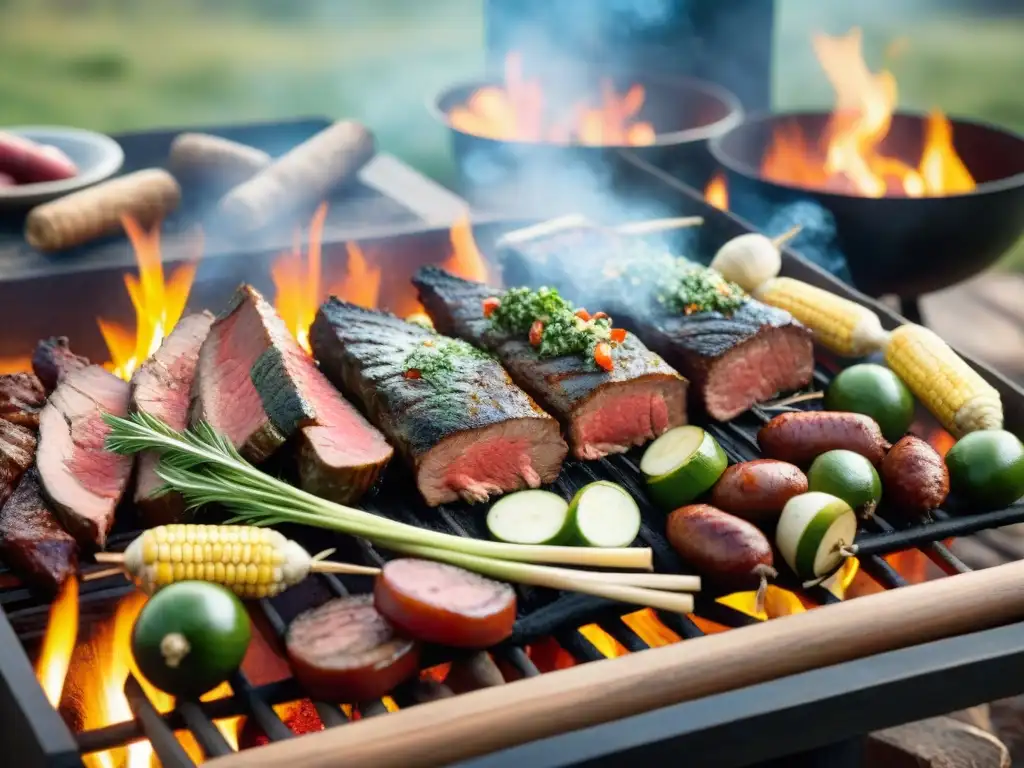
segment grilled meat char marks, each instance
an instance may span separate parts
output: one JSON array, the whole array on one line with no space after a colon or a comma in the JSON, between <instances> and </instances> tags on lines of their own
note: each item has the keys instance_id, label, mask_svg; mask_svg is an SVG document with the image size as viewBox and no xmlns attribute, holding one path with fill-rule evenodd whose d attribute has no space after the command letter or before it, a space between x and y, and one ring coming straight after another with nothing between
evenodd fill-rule
<instances>
[{"instance_id":1,"label":"grilled meat char marks","mask_svg":"<svg viewBox=\"0 0 1024 768\"><path fill-rule=\"evenodd\" d=\"M52 337L38 342L32 358L33 371L45 389L47 394L53 392L62 378L70 372L84 368L90 364L87 358L77 355L70 349L68 337Z\"/></svg>"},{"instance_id":2,"label":"grilled meat char marks","mask_svg":"<svg viewBox=\"0 0 1024 768\"><path fill-rule=\"evenodd\" d=\"M811 333L787 312L750 299L730 316L711 311L683 315L662 305L657 298L659 281L672 272L674 260L669 254L607 231L586 227L559 231L537 239L507 243L500 252L505 278L529 285L552 284L571 299L596 301L619 322L637 333L649 347L690 380L692 402L717 420L728 420L779 393L807 386L813 375L813 353Z\"/></svg>"},{"instance_id":3,"label":"grilled meat char marks","mask_svg":"<svg viewBox=\"0 0 1024 768\"><path fill-rule=\"evenodd\" d=\"M187 427L190 396L201 346L207 336L214 317L208 311L187 316L180 320L155 353L132 376L130 410L149 413L177 431ZM173 492L157 494L164 482L155 474L160 455L154 452L145 452L139 456L134 496L134 500L147 523L151 526L184 521L186 513L185 504L180 494Z\"/></svg>"},{"instance_id":4,"label":"grilled meat char marks","mask_svg":"<svg viewBox=\"0 0 1024 768\"><path fill-rule=\"evenodd\" d=\"M76 571L78 547L74 539L63 527L42 495L38 475L34 468L25 472L13 493L0 510L0 556L23 577L42 588L54 592Z\"/></svg>"},{"instance_id":5,"label":"grilled meat char marks","mask_svg":"<svg viewBox=\"0 0 1024 768\"><path fill-rule=\"evenodd\" d=\"M36 435L28 428L0 419L0 506L4 503L14 490L23 475L33 463L37 444Z\"/></svg>"},{"instance_id":6,"label":"grilled meat char marks","mask_svg":"<svg viewBox=\"0 0 1024 768\"><path fill-rule=\"evenodd\" d=\"M809 383L813 375L813 348L810 332L786 312L750 299L729 317L716 312L701 312L689 316L664 314L633 318L633 324L648 344L689 377L700 404L712 418L726 421L781 392L802 388Z\"/></svg>"},{"instance_id":7,"label":"grilled meat char marks","mask_svg":"<svg viewBox=\"0 0 1024 768\"><path fill-rule=\"evenodd\" d=\"M563 423L575 456L582 459L595 459L640 445L670 429L686 422L685 395L687 381L632 334L614 349L614 371L604 372L580 356L540 357L526 339L512 338L495 329L483 314L482 300L501 293L483 284L464 280L436 267L424 267L414 279L422 301L438 329L489 350L496 355L516 383L533 396Z\"/></svg>"},{"instance_id":8,"label":"grilled meat char marks","mask_svg":"<svg viewBox=\"0 0 1024 768\"><path fill-rule=\"evenodd\" d=\"M38 430L39 414L46 401L47 393L36 376L29 373L17 373L0 376L0 419L34 430Z\"/></svg>"},{"instance_id":9,"label":"grilled meat char marks","mask_svg":"<svg viewBox=\"0 0 1024 768\"><path fill-rule=\"evenodd\" d=\"M104 443L110 429L103 420L104 412L123 417L127 415L130 385L98 366L93 365L70 372L64 376L41 413L39 440L36 462L43 492L67 530L84 546L103 547L114 518L115 509L125 490L133 465L132 457L106 451Z\"/></svg>"},{"instance_id":10,"label":"grilled meat char marks","mask_svg":"<svg viewBox=\"0 0 1024 768\"><path fill-rule=\"evenodd\" d=\"M368 310L332 298L320 308L309 335L314 352L328 378L359 402L414 468L417 485L428 504L435 505L462 499L472 502L486 501L492 495L555 481L568 448L560 436L558 423L516 386L497 362L487 356L453 356L442 382L406 376L405 360L411 353L451 342L447 338L383 312Z\"/></svg>"},{"instance_id":11,"label":"grilled meat char marks","mask_svg":"<svg viewBox=\"0 0 1024 768\"><path fill-rule=\"evenodd\" d=\"M349 502L367 490L390 459L393 451L380 433L335 390L290 333L279 316L256 290L243 284L226 310L213 324L200 352L197 377L192 400L192 421L205 420L228 437L248 459L257 462L267 458L294 434L298 441L300 483L304 489L339 502Z\"/></svg>"}]
</instances>

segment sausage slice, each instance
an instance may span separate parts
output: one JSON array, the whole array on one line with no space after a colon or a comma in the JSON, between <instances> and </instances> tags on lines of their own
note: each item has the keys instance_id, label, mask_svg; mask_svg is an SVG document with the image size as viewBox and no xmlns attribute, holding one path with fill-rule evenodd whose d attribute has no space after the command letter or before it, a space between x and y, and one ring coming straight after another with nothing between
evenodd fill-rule
<instances>
[{"instance_id":1,"label":"sausage slice","mask_svg":"<svg viewBox=\"0 0 1024 768\"><path fill-rule=\"evenodd\" d=\"M512 632L516 614L516 596L511 586L447 564L417 559L403 558L389 561L376 578L374 600L377 610L402 632L423 641L463 648L487 648L507 638Z\"/></svg>"}]
</instances>

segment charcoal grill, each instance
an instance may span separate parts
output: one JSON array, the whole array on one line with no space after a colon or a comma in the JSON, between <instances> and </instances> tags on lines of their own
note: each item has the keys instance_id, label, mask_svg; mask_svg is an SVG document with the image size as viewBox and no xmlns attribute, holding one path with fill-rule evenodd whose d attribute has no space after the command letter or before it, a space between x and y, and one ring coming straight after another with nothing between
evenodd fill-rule
<instances>
[{"instance_id":1,"label":"charcoal grill","mask_svg":"<svg viewBox=\"0 0 1024 768\"><path fill-rule=\"evenodd\" d=\"M518 745L499 741L507 749L486 755L450 743L446 759L477 766L619 765L630 759L677 760L679 754L698 756L692 763L736 767L855 740L868 731L1019 693L1024 664L1022 625L1018 624L978 631L795 675L601 724ZM293 736L272 705L304 697L293 679L266 682L241 672L230 681L234 695L205 704L183 703L161 716L131 677L125 687L134 720L75 735L46 702L20 644L30 648L45 626L48 605L4 572L0 586L0 743L25 766L79 766L82 755L147 737L166 768L192 765L172 730L189 730L209 758L225 756L231 751L212 720L242 714L276 744ZM492 652L510 675L529 679L541 674L526 647L550 637L580 665L605 659L578 628L594 622L632 654L645 650L645 641L621 619L636 609L591 597L523 588L514 636ZM907 584L882 555L917 547L947 575L969 570L941 541L985 529L1024 521L1024 504L1006 509L978 514L964 508L937 512L933 523L900 525L875 516L859 539L861 567L884 588L895 589ZM329 231L323 257L329 269L344 261L342 241L356 236L370 257L410 272L419 264L441 260L448 252L448 230L408 222L376 231L339 225ZM702 215L706 219L689 255L707 259L721 241L750 230L742 220L706 205L698 194L635 158L629 162L632 188L680 215ZM20 297L20 310L50 295L54 285L69 295L87 279L99 298L120 293L120 272L131 262L123 243L110 243L83 257L92 269L78 274L24 271L16 282L0 283L0 290ZM392 478L365 505L416 524L465 535L483 536L480 513L456 504L428 511L418 499L400 492L403 467L395 461ZM241 275L263 275L277 248L266 251L225 251L203 262L190 307L221 307ZM279 637L296 611L330 596L368 590L366 579L320 575L253 609L254 619ZM585 482L604 477L625 484L642 500L635 453L587 464L570 461L555 487L566 495ZM734 462L757 456L755 432L769 413L760 408L728 424L706 424ZM900 321L896 315L840 283L790 250L783 271L871 306L889 328ZM652 548L659 570L686 570L661 535L664 514L645 505L641 541ZM753 625L758 620L715 601L720 592L711 582L697 598L696 616L727 627ZM968 361L1002 393L1008 429L1024 432L1024 393L982 363ZM87 328L97 307L73 301L47 322L61 326L31 327L32 336ZM83 617L130 590L124 579L112 577L83 584ZM389 555L366 543L338 538L339 555L378 564ZM476 242L487 254L500 234L528 222L491 221L475 226ZM657 618L685 642L704 634L692 617L660 613ZM359 728L335 703L314 702L328 730ZM416 688L407 685L394 693L399 707L413 713L434 705L415 703ZM122 548L136 533L130 514L120 520L111 547ZM360 718L392 717L381 702L361 702L354 707ZM803 592L827 614L836 598L819 586ZM835 370L834 360L820 359L815 376L817 386L824 385ZM8 302L0 302L0 322L7 328L21 327ZM244 755L246 765L262 764L259 750ZM310 531L286 530L289 535L308 543ZM431 665L451 658L435 654L424 661ZM266 759L279 764L281 755L269 749ZM319 737L310 735L299 739L313 746ZM508 712L510 729L517 712Z\"/></svg>"}]
</instances>

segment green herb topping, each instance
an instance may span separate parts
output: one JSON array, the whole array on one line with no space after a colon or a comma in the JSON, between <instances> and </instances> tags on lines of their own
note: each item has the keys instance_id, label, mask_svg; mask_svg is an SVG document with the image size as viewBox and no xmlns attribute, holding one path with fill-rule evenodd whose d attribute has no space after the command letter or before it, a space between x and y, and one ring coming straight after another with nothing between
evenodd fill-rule
<instances>
[{"instance_id":1,"label":"green herb topping","mask_svg":"<svg viewBox=\"0 0 1024 768\"><path fill-rule=\"evenodd\" d=\"M442 387L447 385L459 361L482 361L491 359L487 354L460 340L452 339L428 339L423 340L421 345L409 352L405 358L403 365L406 377L412 379L422 379L436 387Z\"/></svg>"},{"instance_id":2,"label":"green herb topping","mask_svg":"<svg viewBox=\"0 0 1024 768\"><path fill-rule=\"evenodd\" d=\"M545 286L535 290L520 287L510 289L498 298L485 301L485 310L494 327L516 336L526 336L542 358L570 355L579 355L608 370L610 363L610 347L599 352L598 345L614 340L620 343L624 338L624 332L613 333L611 319L602 312L592 317L586 310L575 310L572 303L561 297L557 290Z\"/></svg>"},{"instance_id":3,"label":"green herb topping","mask_svg":"<svg viewBox=\"0 0 1024 768\"><path fill-rule=\"evenodd\" d=\"M688 315L713 310L729 317L750 298L740 286L727 280L715 270L678 258L671 275L668 279L661 281L658 298L661 303L672 310Z\"/></svg>"}]
</instances>

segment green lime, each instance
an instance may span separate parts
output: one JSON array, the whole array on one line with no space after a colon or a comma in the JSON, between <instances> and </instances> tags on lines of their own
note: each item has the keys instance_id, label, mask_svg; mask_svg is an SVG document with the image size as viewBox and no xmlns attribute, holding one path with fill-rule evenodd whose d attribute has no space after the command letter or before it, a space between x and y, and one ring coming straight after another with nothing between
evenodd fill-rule
<instances>
[{"instance_id":1,"label":"green lime","mask_svg":"<svg viewBox=\"0 0 1024 768\"><path fill-rule=\"evenodd\" d=\"M853 412L870 416L877 422L887 440L895 442L906 433L914 417L914 399L909 389L899 377L886 367L873 364L858 364L845 369L834 378L825 394L824 405L827 410Z\"/></svg>"},{"instance_id":2,"label":"green lime","mask_svg":"<svg viewBox=\"0 0 1024 768\"><path fill-rule=\"evenodd\" d=\"M728 461L721 447L712 436L699 427L690 425L670 429L652 442L641 458L640 469L645 476L649 492L654 501L666 510L672 510L689 503L710 489L726 469Z\"/></svg>"},{"instance_id":3,"label":"green lime","mask_svg":"<svg viewBox=\"0 0 1024 768\"><path fill-rule=\"evenodd\" d=\"M1006 430L980 430L965 435L948 451L945 461L950 474L950 486L954 492L993 508L1002 508L1012 504L1024 495L1024 446L1019 438Z\"/></svg>"},{"instance_id":4,"label":"green lime","mask_svg":"<svg viewBox=\"0 0 1024 768\"><path fill-rule=\"evenodd\" d=\"M869 514L874 510L882 496L882 486L879 476L871 463L867 458L848 450L833 450L818 456L811 465L807 474L809 490L830 494L841 499L854 509Z\"/></svg>"}]
</instances>

